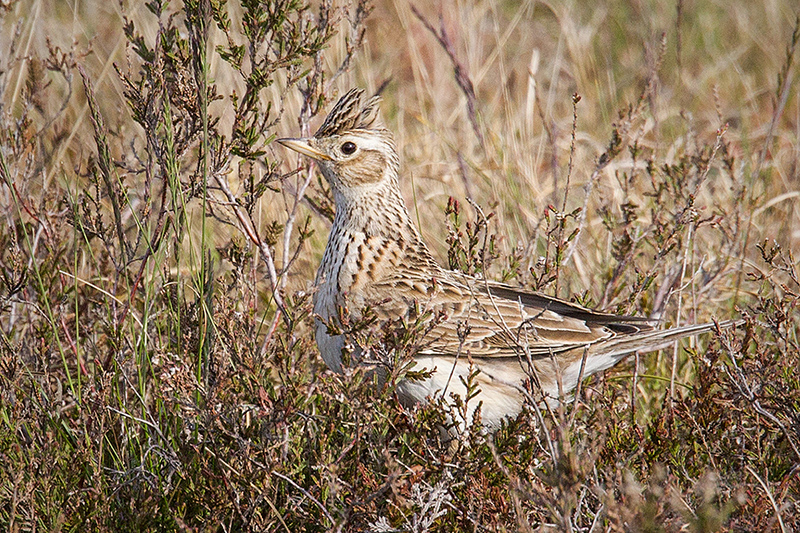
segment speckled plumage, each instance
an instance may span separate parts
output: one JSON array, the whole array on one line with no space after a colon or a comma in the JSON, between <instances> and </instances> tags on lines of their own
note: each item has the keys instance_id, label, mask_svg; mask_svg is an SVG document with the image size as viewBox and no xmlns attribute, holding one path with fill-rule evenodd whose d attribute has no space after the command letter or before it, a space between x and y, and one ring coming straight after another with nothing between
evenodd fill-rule
<instances>
[{"instance_id":1,"label":"speckled plumage","mask_svg":"<svg viewBox=\"0 0 800 533\"><path fill-rule=\"evenodd\" d=\"M574 389L581 375L587 376L610 367L632 352L657 350L682 337L713 329L713 323L657 331L647 319L601 313L562 300L442 269L433 258L412 221L398 187L399 158L391 133L377 122L377 97L362 103L363 90L353 89L339 100L313 138L279 140L282 144L314 159L331 186L336 206L334 222L317 276L314 300L317 345L329 368L341 372L344 335L329 335L327 323L338 318L341 307L357 317L368 304L381 319L391 321L429 310L432 322L415 358L419 367L435 371L428 380L402 382L398 389L402 399L409 403L425 400L429 395L446 392L465 393L460 375L466 378L471 362L481 371L477 378L484 424L497 425L503 417L518 414L524 402L523 381L535 374L546 398L557 402L560 378L562 394Z\"/></svg>"}]
</instances>

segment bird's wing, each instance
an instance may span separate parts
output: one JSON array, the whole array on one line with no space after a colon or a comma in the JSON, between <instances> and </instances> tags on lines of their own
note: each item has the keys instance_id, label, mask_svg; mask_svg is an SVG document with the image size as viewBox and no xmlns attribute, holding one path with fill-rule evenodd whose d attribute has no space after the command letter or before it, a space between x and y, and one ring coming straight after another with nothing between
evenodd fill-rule
<instances>
[{"instance_id":1,"label":"bird's wing","mask_svg":"<svg viewBox=\"0 0 800 533\"><path fill-rule=\"evenodd\" d=\"M519 290L507 285L479 280L457 273L444 272L430 280L406 274L374 284L371 290L373 307L381 318L391 320L400 317L428 321L420 353L451 354L468 354L472 357L505 357L524 353L535 357L547 356L608 341L618 336L636 335L653 328L648 321L640 318L599 313L570 302L537 293Z\"/></svg>"}]
</instances>

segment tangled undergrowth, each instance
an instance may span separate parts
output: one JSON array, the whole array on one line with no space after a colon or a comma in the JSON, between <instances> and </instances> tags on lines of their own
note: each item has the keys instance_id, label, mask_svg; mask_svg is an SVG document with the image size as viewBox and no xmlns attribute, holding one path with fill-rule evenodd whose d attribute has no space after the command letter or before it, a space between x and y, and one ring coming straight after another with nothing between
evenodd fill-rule
<instances>
[{"instance_id":1,"label":"tangled undergrowth","mask_svg":"<svg viewBox=\"0 0 800 533\"><path fill-rule=\"evenodd\" d=\"M800 241L797 43L800 26L788 3L768 7L738 3L724 8L735 30L706 26L723 8L678 5L667 13L656 3L639 11L625 2L601 9L484 2L455 6L453 16L403 3L199 0L167 2L76 7L69 16L44 0L38 11L16 1L0 4L0 206L5 222L0 228L0 520L6 531L800 531L800 348L797 335L800 288L794 251ZM573 402L553 410L532 404L494 434L464 422L472 396L440 398L411 410L399 406L393 386L416 371L404 365L423 331L350 323L365 342L381 342L400 363L381 388L363 368L336 375L325 369L312 338L311 281L333 212L331 193L318 173L272 145L277 136L309 134L340 91L358 83L384 93L383 114L403 153L406 198L445 265L616 312L662 317L666 325L742 316L744 323L660 353L637 357L581 385ZM775 38L775 46L757 40L761 21Z\"/></svg>"}]
</instances>

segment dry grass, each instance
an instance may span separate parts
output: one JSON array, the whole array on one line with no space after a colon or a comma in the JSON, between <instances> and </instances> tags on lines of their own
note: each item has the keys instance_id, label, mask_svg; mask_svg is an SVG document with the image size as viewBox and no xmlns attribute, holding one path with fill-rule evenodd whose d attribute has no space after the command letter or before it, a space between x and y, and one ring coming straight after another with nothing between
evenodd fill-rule
<instances>
[{"instance_id":1,"label":"dry grass","mask_svg":"<svg viewBox=\"0 0 800 533\"><path fill-rule=\"evenodd\" d=\"M800 529L800 403L797 252L800 241L800 85L797 11L792 2L612 3L477 2L304 4L297 2L74 3L14 0L0 4L0 315L0 522L5 530L432 531L790 531ZM339 377L326 371L311 338L310 283L325 242L332 206L326 185L314 171L272 143L274 137L311 133L335 98L353 85L384 91L383 115L402 152L404 194L440 261L613 311L662 316L666 325L744 316L745 326L630 362L585 383L577 401L552 414L529 409L492 436L472 427L450 443L441 440L441 426L465 411L462 398L409 411L398 406L392 383L378 391L360 369ZM412 334L391 337L398 354L409 353Z\"/></svg>"}]
</instances>

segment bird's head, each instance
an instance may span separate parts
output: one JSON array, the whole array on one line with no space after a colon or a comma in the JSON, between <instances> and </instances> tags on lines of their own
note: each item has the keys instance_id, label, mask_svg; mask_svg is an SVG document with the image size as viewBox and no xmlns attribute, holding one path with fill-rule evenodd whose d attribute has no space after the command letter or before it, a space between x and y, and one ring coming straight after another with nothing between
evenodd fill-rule
<instances>
[{"instance_id":1,"label":"bird's head","mask_svg":"<svg viewBox=\"0 0 800 533\"><path fill-rule=\"evenodd\" d=\"M357 191L383 185L396 185L399 160L391 133L381 125L378 119L378 109L379 97L372 97L361 103L364 91L360 89L352 89L338 101L314 136L309 138L289 138L277 139L280 144L316 160L322 172L335 192L348 196Z\"/></svg>"}]
</instances>

